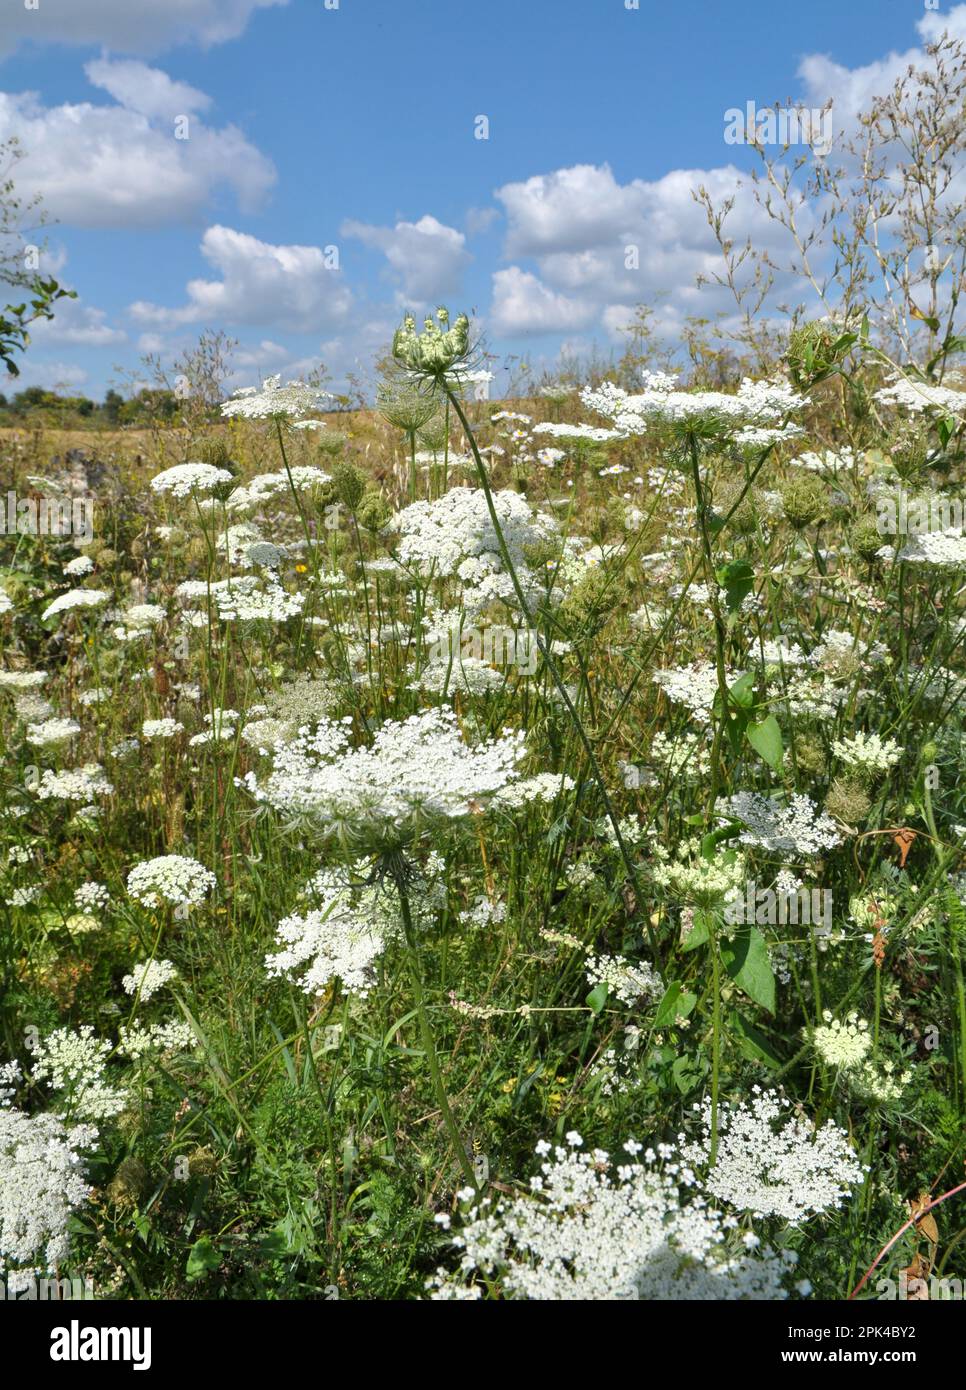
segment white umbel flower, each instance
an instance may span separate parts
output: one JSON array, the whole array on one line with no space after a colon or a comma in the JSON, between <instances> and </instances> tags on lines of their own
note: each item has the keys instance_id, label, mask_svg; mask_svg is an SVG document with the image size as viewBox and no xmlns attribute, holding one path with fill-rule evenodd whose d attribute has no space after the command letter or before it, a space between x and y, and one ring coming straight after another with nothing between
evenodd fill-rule
<instances>
[{"instance_id":1,"label":"white umbel flower","mask_svg":"<svg viewBox=\"0 0 966 1390\"><path fill-rule=\"evenodd\" d=\"M90 804L97 796L110 796L113 792L113 786L107 779L101 766L92 762L79 768L57 772L45 768L36 791L39 800L60 799Z\"/></svg>"},{"instance_id":2,"label":"white umbel flower","mask_svg":"<svg viewBox=\"0 0 966 1390\"><path fill-rule=\"evenodd\" d=\"M224 484L229 484L234 481L233 476L228 470L200 462L189 462L184 464L175 465L154 476L150 481L151 490L159 494L169 494L176 499L184 499L194 495L208 494Z\"/></svg>"},{"instance_id":3,"label":"white umbel flower","mask_svg":"<svg viewBox=\"0 0 966 1390\"><path fill-rule=\"evenodd\" d=\"M485 1278L498 1283L503 1297L514 1300L565 1301L778 1300L788 1297L783 1282L797 1261L794 1252L777 1253L759 1244L750 1249L731 1232L731 1220L686 1193L694 1176L669 1165L666 1172L653 1165L655 1155L649 1150L643 1162L614 1163L604 1150L583 1151L580 1135L570 1133L565 1147L540 1143L537 1155L549 1156L531 1182L532 1196L481 1202L468 1210L453 1243L462 1254L458 1271L451 1274L441 1270L429 1284L433 1301L482 1298ZM643 1146L629 1141L624 1147L632 1158Z\"/></svg>"},{"instance_id":4,"label":"white umbel flower","mask_svg":"<svg viewBox=\"0 0 966 1390\"><path fill-rule=\"evenodd\" d=\"M125 976L122 981L122 986L127 994L138 997L141 1003L147 1002L151 997L173 979L177 978L178 972L170 960L151 960L135 965L132 973Z\"/></svg>"},{"instance_id":5,"label":"white umbel flower","mask_svg":"<svg viewBox=\"0 0 966 1390\"><path fill-rule=\"evenodd\" d=\"M785 807L756 792L739 792L726 801L727 814L742 822L745 827L739 837L742 843L762 848L785 857L807 857L835 847L841 843L841 838L831 817L817 809L807 796L800 794L792 795Z\"/></svg>"},{"instance_id":6,"label":"white umbel flower","mask_svg":"<svg viewBox=\"0 0 966 1390\"><path fill-rule=\"evenodd\" d=\"M870 772L886 772L898 763L902 756L904 749L891 739L882 740L877 733L868 734L860 732L846 739L833 741L832 748L833 754L849 766Z\"/></svg>"},{"instance_id":7,"label":"white umbel flower","mask_svg":"<svg viewBox=\"0 0 966 1390\"><path fill-rule=\"evenodd\" d=\"M75 1031L65 1028L58 1029L33 1046L34 1058L31 1073L34 1082L44 1082L58 1094L59 1108L69 1112L73 1118L88 1120L110 1118L122 1110L126 1102L124 1093L108 1084L106 1068L113 1049L109 1041L95 1037L90 1026L86 1025Z\"/></svg>"},{"instance_id":8,"label":"white umbel flower","mask_svg":"<svg viewBox=\"0 0 966 1390\"><path fill-rule=\"evenodd\" d=\"M142 905L152 908L165 904L177 906L197 906L203 902L207 894L216 884L215 875L195 859L180 855L166 855L136 864L128 874L127 885L130 896Z\"/></svg>"},{"instance_id":9,"label":"white umbel flower","mask_svg":"<svg viewBox=\"0 0 966 1390\"><path fill-rule=\"evenodd\" d=\"M702 1108L703 1138L695 1143L681 1142L684 1160L705 1173L704 1185L711 1194L734 1207L764 1217L777 1216L796 1226L812 1215L840 1207L854 1185L861 1181L865 1170L853 1150L846 1134L830 1120L819 1130L790 1113L790 1102L782 1095L753 1086L751 1099L732 1106L725 1103L719 1107L719 1145L715 1163L708 1167L711 1143L711 1101Z\"/></svg>"},{"instance_id":10,"label":"white umbel flower","mask_svg":"<svg viewBox=\"0 0 966 1390\"><path fill-rule=\"evenodd\" d=\"M54 599L43 612L41 616L43 622L60 613L84 607L98 607L107 601L110 597L109 591L90 589L72 589Z\"/></svg>"},{"instance_id":11,"label":"white umbel flower","mask_svg":"<svg viewBox=\"0 0 966 1390\"><path fill-rule=\"evenodd\" d=\"M67 718L53 718L38 724L29 724L26 733L26 739L30 744L39 747L66 742L81 732L81 726L77 721Z\"/></svg>"},{"instance_id":12,"label":"white umbel flower","mask_svg":"<svg viewBox=\"0 0 966 1390\"><path fill-rule=\"evenodd\" d=\"M68 1262L70 1251L69 1226L71 1215L84 1205L92 1190L85 1179L82 1151L94 1145L98 1134L90 1125L68 1125L55 1114L28 1115L18 1109L0 1106L0 1277L5 1278L9 1294L28 1287L31 1280Z\"/></svg>"},{"instance_id":13,"label":"white umbel flower","mask_svg":"<svg viewBox=\"0 0 966 1390\"><path fill-rule=\"evenodd\" d=\"M256 797L283 811L310 815L331 830L367 826L392 841L406 837L427 820L455 818L469 813L515 778L517 762L524 756L524 735L518 731L470 748L461 738L455 714L447 708L418 713L401 722L389 722L377 731L371 747L336 752L346 737L340 727L322 723L316 731L276 750L274 770L262 787L250 773L244 782Z\"/></svg>"},{"instance_id":14,"label":"white umbel flower","mask_svg":"<svg viewBox=\"0 0 966 1390\"><path fill-rule=\"evenodd\" d=\"M231 399L221 404L221 414L227 418L263 419L283 417L293 420L299 420L311 412L326 410L326 402L332 398L326 393L299 381L282 384L280 375L274 375L264 380L261 388L242 388L234 392Z\"/></svg>"}]
</instances>

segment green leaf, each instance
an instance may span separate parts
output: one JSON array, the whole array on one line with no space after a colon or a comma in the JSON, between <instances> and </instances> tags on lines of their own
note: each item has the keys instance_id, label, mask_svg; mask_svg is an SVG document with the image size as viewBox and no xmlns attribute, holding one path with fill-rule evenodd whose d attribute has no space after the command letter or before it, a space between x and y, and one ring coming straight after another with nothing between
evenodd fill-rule
<instances>
[{"instance_id":1,"label":"green leaf","mask_svg":"<svg viewBox=\"0 0 966 1390\"><path fill-rule=\"evenodd\" d=\"M587 1006L596 1014L599 1014L605 1005L608 994L608 987L604 982L596 986L587 996L585 1001Z\"/></svg>"},{"instance_id":2,"label":"green leaf","mask_svg":"<svg viewBox=\"0 0 966 1390\"><path fill-rule=\"evenodd\" d=\"M677 1057L671 1067L672 1076L675 1084L682 1095L687 1095L703 1078L707 1069L706 1063L703 1067L700 1060L688 1054L684 1054Z\"/></svg>"},{"instance_id":3,"label":"green leaf","mask_svg":"<svg viewBox=\"0 0 966 1390\"><path fill-rule=\"evenodd\" d=\"M669 985L658 1007L654 1018L653 1027L659 1029L668 1026L674 1022L677 1016L677 1006L681 993L681 984L678 980Z\"/></svg>"},{"instance_id":4,"label":"green leaf","mask_svg":"<svg viewBox=\"0 0 966 1390\"><path fill-rule=\"evenodd\" d=\"M781 729L774 715L770 714L760 722L749 724L745 731L748 742L769 766L776 770L780 769L783 758L783 743Z\"/></svg>"},{"instance_id":5,"label":"green leaf","mask_svg":"<svg viewBox=\"0 0 966 1390\"><path fill-rule=\"evenodd\" d=\"M775 1052L765 1034L753 1025L749 1023L737 1012L731 1012L729 1016L730 1032L739 1039L739 1050L750 1060L759 1062L771 1068L778 1069L782 1064L782 1060Z\"/></svg>"},{"instance_id":6,"label":"green leaf","mask_svg":"<svg viewBox=\"0 0 966 1390\"><path fill-rule=\"evenodd\" d=\"M938 420L936 427L944 449L946 447L955 430L956 422L953 417L943 417Z\"/></svg>"},{"instance_id":7,"label":"green leaf","mask_svg":"<svg viewBox=\"0 0 966 1390\"><path fill-rule=\"evenodd\" d=\"M187 1278L189 1282L194 1282L203 1278L209 1273L217 1269L221 1263L221 1256L208 1236L199 1239L191 1248L189 1252L186 1269Z\"/></svg>"},{"instance_id":8,"label":"green leaf","mask_svg":"<svg viewBox=\"0 0 966 1390\"><path fill-rule=\"evenodd\" d=\"M729 689L729 694L733 703L743 709L750 709L754 703L755 676L751 673L746 673L735 682Z\"/></svg>"},{"instance_id":9,"label":"green leaf","mask_svg":"<svg viewBox=\"0 0 966 1390\"><path fill-rule=\"evenodd\" d=\"M671 1026L678 1020L687 1018L697 1002L697 995L683 991L680 981L674 981L668 988L659 1005L655 1015L653 1026L655 1030Z\"/></svg>"},{"instance_id":10,"label":"green leaf","mask_svg":"<svg viewBox=\"0 0 966 1390\"><path fill-rule=\"evenodd\" d=\"M765 940L755 926L745 926L730 940L722 941L721 952L727 973L749 998L773 1014L775 1010L775 980Z\"/></svg>"},{"instance_id":11,"label":"green leaf","mask_svg":"<svg viewBox=\"0 0 966 1390\"><path fill-rule=\"evenodd\" d=\"M754 586L754 570L748 562L743 560L734 560L718 568L716 575L719 584L725 589L727 610L734 613Z\"/></svg>"},{"instance_id":12,"label":"green leaf","mask_svg":"<svg viewBox=\"0 0 966 1390\"><path fill-rule=\"evenodd\" d=\"M706 915L700 911L695 911L692 929L687 936L681 943L681 949L686 952L693 950L707 943L710 939L709 920Z\"/></svg>"},{"instance_id":13,"label":"green leaf","mask_svg":"<svg viewBox=\"0 0 966 1390\"><path fill-rule=\"evenodd\" d=\"M704 836L701 841L700 850L702 857L709 860L713 859L718 845L723 842L733 838L744 828L740 821L732 821L725 826ZM726 859L726 863L733 863L734 857L732 852L730 857Z\"/></svg>"}]
</instances>

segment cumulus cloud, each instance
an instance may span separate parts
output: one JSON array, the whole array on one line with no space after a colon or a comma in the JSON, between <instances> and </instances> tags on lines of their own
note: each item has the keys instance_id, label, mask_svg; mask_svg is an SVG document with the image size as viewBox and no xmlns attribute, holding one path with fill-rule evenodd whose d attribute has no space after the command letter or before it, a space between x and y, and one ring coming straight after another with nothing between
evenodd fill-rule
<instances>
[{"instance_id":1,"label":"cumulus cloud","mask_svg":"<svg viewBox=\"0 0 966 1390\"><path fill-rule=\"evenodd\" d=\"M172 309L141 301L131 304L130 313L137 322L152 327L169 328L189 323L260 325L297 332L308 332L335 328L347 319L354 301L341 271L333 267L325 250L316 246L274 245L218 224L206 230L201 245L202 254L219 274L220 279L194 279L187 284L188 303Z\"/></svg>"},{"instance_id":2,"label":"cumulus cloud","mask_svg":"<svg viewBox=\"0 0 966 1390\"><path fill-rule=\"evenodd\" d=\"M614 337L633 320L633 305L653 303L658 326L673 334L690 312L729 313L735 308L724 292L713 286L697 290L696 280L722 270L721 254L703 209L694 201L693 192L703 184L718 208L727 199L735 200L726 230L737 246L749 238L758 250L773 251L779 264L788 264L788 244L782 229L758 204L750 181L737 166L673 170L660 179L619 182L608 165L580 164L506 184L494 192L508 219L504 255L511 267L493 274L493 325L496 331L519 337L597 327ZM819 53L806 56L799 65L803 105L818 108L832 100L832 126L837 135L847 134L876 95L885 94L909 66L923 63L923 47L911 47L857 68L848 68ZM966 41L966 3L958 3L946 16L929 10L917 21L916 30L924 44L944 35ZM788 274L777 273L773 298L793 302L811 297L808 287ZM799 228L806 237L814 229L822 207L803 199L798 208Z\"/></svg>"},{"instance_id":3,"label":"cumulus cloud","mask_svg":"<svg viewBox=\"0 0 966 1390\"><path fill-rule=\"evenodd\" d=\"M35 93L0 93L0 140L17 134L27 155L17 170L17 191L25 199L39 193L49 214L65 223L85 227L147 227L194 219L203 212L217 186L231 186L243 211L259 207L275 180L275 168L232 124L217 129L206 125L198 113L209 106L208 96L140 62L102 59L86 65L90 82L113 97L116 104L73 103L46 108ZM187 118L176 126L176 117Z\"/></svg>"},{"instance_id":4,"label":"cumulus cloud","mask_svg":"<svg viewBox=\"0 0 966 1390\"><path fill-rule=\"evenodd\" d=\"M89 379L89 373L77 364L58 360L45 362L28 355L21 364L21 375L16 378L16 384L12 386L13 393L30 386L39 386L46 389L69 394L80 390ZM11 383L8 380L4 389L11 394Z\"/></svg>"},{"instance_id":5,"label":"cumulus cloud","mask_svg":"<svg viewBox=\"0 0 966 1390\"><path fill-rule=\"evenodd\" d=\"M533 274L515 266L496 272L493 277L493 302L490 322L497 333L513 336L571 331L590 325L600 312L592 301L580 301L552 291Z\"/></svg>"},{"instance_id":6,"label":"cumulus cloud","mask_svg":"<svg viewBox=\"0 0 966 1390\"><path fill-rule=\"evenodd\" d=\"M386 257L392 277L400 284L396 303L410 307L420 307L459 292L464 270L471 258L465 246L464 234L426 214L416 222L397 221L394 227L381 227L350 220L342 225L341 234L379 251Z\"/></svg>"},{"instance_id":7,"label":"cumulus cloud","mask_svg":"<svg viewBox=\"0 0 966 1390\"><path fill-rule=\"evenodd\" d=\"M102 45L117 52L153 55L175 44L193 42L205 47L239 37L254 12L260 9L286 5L289 0L42 0L35 9L26 9L21 0L8 0L0 33L0 57L26 41L80 45Z\"/></svg>"},{"instance_id":8,"label":"cumulus cloud","mask_svg":"<svg viewBox=\"0 0 966 1390\"><path fill-rule=\"evenodd\" d=\"M701 302L714 308L721 295L695 289L696 278L721 269L720 251L693 192L704 185L716 204L731 196L736 200L727 229L738 242L750 236L758 248L776 247L782 233L761 209L735 166L673 171L658 180L619 183L609 166L577 165L501 187L495 194L506 210L508 222L505 252L508 259L533 259L537 273L516 264L493 274L493 329L512 336L601 328L614 337L633 320L635 304L657 299L659 320L670 330ZM802 210L803 223L810 226L813 215L807 207Z\"/></svg>"},{"instance_id":9,"label":"cumulus cloud","mask_svg":"<svg viewBox=\"0 0 966 1390\"><path fill-rule=\"evenodd\" d=\"M211 104L211 98L188 84L174 80L161 70L136 60L112 60L103 58L86 64L84 70L92 85L106 91L123 107L152 119L166 119L172 122L177 116L207 110Z\"/></svg>"},{"instance_id":10,"label":"cumulus cloud","mask_svg":"<svg viewBox=\"0 0 966 1390\"><path fill-rule=\"evenodd\" d=\"M39 320L30 327L31 337L39 346L46 343L93 347L111 346L126 341L127 335L123 330L111 326L107 321L106 311L84 304L80 299L63 298L55 306L55 317L51 320Z\"/></svg>"},{"instance_id":11,"label":"cumulus cloud","mask_svg":"<svg viewBox=\"0 0 966 1390\"><path fill-rule=\"evenodd\" d=\"M871 63L850 69L821 54L807 55L799 65L798 74L803 83L806 103L818 107L831 98L837 132L847 132L854 126L857 115L869 107L873 98L887 93L909 67L921 65L925 55L922 47L914 46L901 53L893 52ZM944 34L961 41L966 40L966 3L954 6L948 14L928 10L917 22L916 28L924 43L936 42Z\"/></svg>"}]
</instances>

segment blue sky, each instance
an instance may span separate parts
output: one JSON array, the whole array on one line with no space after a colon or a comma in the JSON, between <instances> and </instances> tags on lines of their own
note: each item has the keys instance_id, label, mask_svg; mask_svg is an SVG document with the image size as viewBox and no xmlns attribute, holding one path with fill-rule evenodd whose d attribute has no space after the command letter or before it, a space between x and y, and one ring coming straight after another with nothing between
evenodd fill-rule
<instances>
[{"instance_id":1,"label":"blue sky","mask_svg":"<svg viewBox=\"0 0 966 1390\"><path fill-rule=\"evenodd\" d=\"M612 349L635 302L656 300L668 330L696 307L692 279L713 255L703 214L690 198L690 185L703 180L724 195L751 164L750 152L723 143L725 109L790 99L814 106L830 95L844 107L883 85L940 20L917 0L810 0L806 5L641 0L637 11L618 0L341 0L336 10L317 0L46 0L31 12L18 0L4 0L0 39L0 139L19 134L27 155L15 173L24 192L40 191L57 222L49 231L51 269L80 294L52 326L38 332L21 379L102 394L116 363L134 367L145 349L169 358L206 328L223 328L241 341L235 384L275 371L294 376L323 358L339 383L348 369L366 372L405 306L422 310L439 301L476 310L492 351L550 363L561 347ZM966 4L942 7L953 30L966 36ZM623 253L629 241L640 246L641 268L629 275ZM474 121L489 120L489 139L474 139ZM185 116L188 139L175 140L176 118Z\"/></svg>"}]
</instances>

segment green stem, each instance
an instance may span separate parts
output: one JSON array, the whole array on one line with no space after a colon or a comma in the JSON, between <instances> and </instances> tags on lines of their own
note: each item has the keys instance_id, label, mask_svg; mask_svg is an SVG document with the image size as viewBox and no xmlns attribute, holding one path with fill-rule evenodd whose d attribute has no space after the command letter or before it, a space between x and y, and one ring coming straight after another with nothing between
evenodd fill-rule
<instances>
[{"instance_id":1,"label":"green stem","mask_svg":"<svg viewBox=\"0 0 966 1390\"><path fill-rule=\"evenodd\" d=\"M713 1005L711 1116L711 1143L709 1157L709 1164L714 1165L717 1156L719 1137L719 1094L720 1072L721 1016L721 1000L720 961L715 922L709 914L709 942L712 959L712 981Z\"/></svg>"},{"instance_id":2,"label":"green stem","mask_svg":"<svg viewBox=\"0 0 966 1390\"><path fill-rule=\"evenodd\" d=\"M500 553L528 627L534 634L539 650L583 747L596 782L622 858L639 904L645 900L636 871L625 842L593 748L559 672L544 636L534 619L513 564L494 502L486 471L471 427L457 397L449 387L444 385L447 396L458 416L472 452L479 480L498 542ZM657 944L649 920L645 914L646 929L653 955L657 956Z\"/></svg>"},{"instance_id":3,"label":"green stem","mask_svg":"<svg viewBox=\"0 0 966 1390\"><path fill-rule=\"evenodd\" d=\"M725 659L726 630L721 611L710 536L707 525L707 509L701 480L697 442L691 434L688 444L705 575L714 622L715 636L715 660L721 710L715 729L711 757L711 782L706 815L710 824L721 781L721 742L726 720L729 716L729 697Z\"/></svg>"},{"instance_id":4,"label":"green stem","mask_svg":"<svg viewBox=\"0 0 966 1390\"><path fill-rule=\"evenodd\" d=\"M475 1190L479 1190L479 1184L464 1143L461 1138L447 1095L436 1051L431 1027L426 1009L418 947L413 926L406 882L405 865L397 855L390 860L390 869L399 894L400 907L408 949L408 961L422 1042L438 1104L456 1157L468 1182Z\"/></svg>"}]
</instances>

